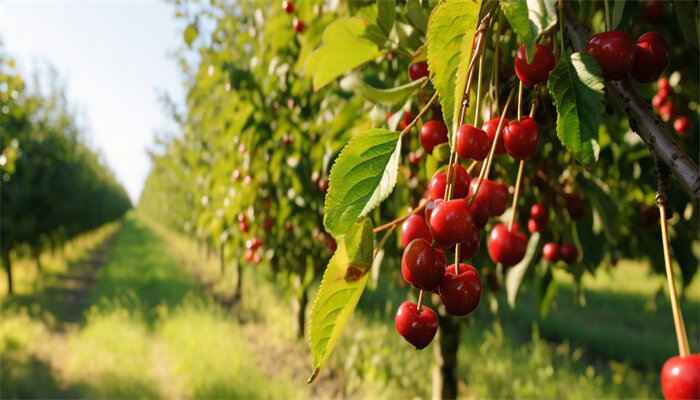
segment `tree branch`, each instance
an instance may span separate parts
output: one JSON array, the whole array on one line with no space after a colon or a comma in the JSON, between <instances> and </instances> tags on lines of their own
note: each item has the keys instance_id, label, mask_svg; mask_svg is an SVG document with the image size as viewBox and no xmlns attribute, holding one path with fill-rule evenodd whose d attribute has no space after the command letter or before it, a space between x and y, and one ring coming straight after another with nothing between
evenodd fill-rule
<instances>
[{"instance_id":1,"label":"tree branch","mask_svg":"<svg viewBox=\"0 0 700 400\"><path fill-rule=\"evenodd\" d=\"M697 166L678 145L668 130L667 126L656 116L648 103L644 101L632 87L628 80L618 82L606 81L605 86L607 91L624 110L628 117L630 128L641 137L652 154L668 166L686 191L697 200L700 200L700 171ZM590 36L588 30L580 21L569 6L564 3L561 7L564 27L574 49L579 52L583 52Z\"/></svg>"}]
</instances>

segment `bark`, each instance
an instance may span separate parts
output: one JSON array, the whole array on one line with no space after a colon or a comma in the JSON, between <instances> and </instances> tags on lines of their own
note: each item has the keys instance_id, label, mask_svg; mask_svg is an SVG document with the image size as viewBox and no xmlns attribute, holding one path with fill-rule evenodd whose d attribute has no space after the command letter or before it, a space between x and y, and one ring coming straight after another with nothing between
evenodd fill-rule
<instances>
[{"instance_id":1,"label":"bark","mask_svg":"<svg viewBox=\"0 0 700 400\"><path fill-rule=\"evenodd\" d=\"M689 158L676 142L665 124L656 116L648 102L641 98L631 85L628 80L619 82L605 81L606 90L611 96L624 110L628 117L630 128L641 137L654 157L667 164L682 186L696 201L700 200L700 171L694 161ZM583 52L590 35L588 30L579 20L569 6L563 3L562 8L564 18L563 22L565 29L574 49L579 52Z\"/></svg>"},{"instance_id":2,"label":"bark","mask_svg":"<svg viewBox=\"0 0 700 400\"><path fill-rule=\"evenodd\" d=\"M456 399L458 392L457 366L458 362L457 356L459 344L460 328L460 321L450 316L443 316L438 313L438 327L437 342L434 348L434 353L436 361L436 365L433 372L433 388L432 399Z\"/></svg>"},{"instance_id":3,"label":"bark","mask_svg":"<svg viewBox=\"0 0 700 400\"><path fill-rule=\"evenodd\" d=\"M2 255L2 261L5 268L7 272L8 282L8 294L12 295L13 293L13 284L12 273L11 262L9 254L9 252L3 252Z\"/></svg>"}]
</instances>

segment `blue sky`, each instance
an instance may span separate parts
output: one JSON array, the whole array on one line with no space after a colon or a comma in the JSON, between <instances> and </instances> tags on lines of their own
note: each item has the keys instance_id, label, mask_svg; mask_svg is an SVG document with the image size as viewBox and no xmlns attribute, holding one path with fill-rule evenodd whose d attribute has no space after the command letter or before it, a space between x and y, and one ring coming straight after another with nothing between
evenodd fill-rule
<instances>
[{"instance_id":1,"label":"blue sky","mask_svg":"<svg viewBox=\"0 0 700 400\"><path fill-rule=\"evenodd\" d=\"M38 67L42 69L48 63L56 68L67 89L68 101L77 108L80 124L87 132L88 143L102 154L105 161L128 191L135 204L151 166L145 149L152 147L156 132L173 131L174 127L159 100L160 93L166 92L179 104L183 104L184 94L181 75L176 61L171 55L182 43L182 27L185 22L174 19L174 6L163 1L16 1L0 0L0 40L4 43L5 51L16 61L25 77Z\"/></svg>"}]
</instances>

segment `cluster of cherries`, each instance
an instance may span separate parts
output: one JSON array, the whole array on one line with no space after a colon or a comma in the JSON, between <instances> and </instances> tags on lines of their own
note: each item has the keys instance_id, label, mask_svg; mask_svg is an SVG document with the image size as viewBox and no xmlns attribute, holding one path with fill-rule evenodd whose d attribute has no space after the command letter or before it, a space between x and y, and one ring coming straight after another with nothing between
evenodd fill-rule
<instances>
[{"instance_id":1,"label":"cluster of cherries","mask_svg":"<svg viewBox=\"0 0 700 400\"><path fill-rule=\"evenodd\" d=\"M294 30L298 33L302 33L306 28L305 23L297 17L295 16L292 23ZM283 9L289 14L292 14L295 10L294 3L287 0L283 0L282 5Z\"/></svg>"},{"instance_id":2,"label":"cluster of cherries","mask_svg":"<svg viewBox=\"0 0 700 400\"><path fill-rule=\"evenodd\" d=\"M669 80L666 78L660 78L657 82L657 92L652 99L652 104L660 118L665 122L669 122L675 117L673 125L675 130L680 136L685 137L691 129L691 126L689 118L685 116L680 116L676 117L678 113L678 109L677 105L673 100L671 96L671 86Z\"/></svg>"}]
</instances>

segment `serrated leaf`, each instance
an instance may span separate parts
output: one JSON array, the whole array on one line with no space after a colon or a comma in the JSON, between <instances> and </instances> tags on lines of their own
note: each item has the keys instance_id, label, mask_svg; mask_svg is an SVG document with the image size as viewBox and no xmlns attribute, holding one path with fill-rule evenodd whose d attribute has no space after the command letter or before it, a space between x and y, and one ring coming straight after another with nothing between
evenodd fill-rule
<instances>
[{"instance_id":1,"label":"serrated leaf","mask_svg":"<svg viewBox=\"0 0 700 400\"><path fill-rule=\"evenodd\" d=\"M537 231L529 237L526 253L523 259L517 264L508 269L506 273L505 284L506 287L507 301L512 310L515 306L516 297L524 277L533 260L538 252L540 235Z\"/></svg>"},{"instance_id":2,"label":"serrated leaf","mask_svg":"<svg viewBox=\"0 0 700 400\"><path fill-rule=\"evenodd\" d=\"M408 19L414 27L424 33L426 32L428 24L428 19L419 0L408 0L406 3L407 10L406 15Z\"/></svg>"},{"instance_id":3,"label":"serrated leaf","mask_svg":"<svg viewBox=\"0 0 700 400\"><path fill-rule=\"evenodd\" d=\"M581 163L590 163L597 160L599 151L598 138L598 129L600 125L604 95L602 73L598 62L591 56L585 53L573 53L569 59L559 61L550 75L547 86L556 106L557 112L557 135L561 141Z\"/></svg>"},{"instance_id":4,"label":"serrated leaf","mask_svg":"<svg viewBox=\"0 0 700 400\"><path fill-rule=\"evenodd\" d=\"M626 1L624 0L615 0L614 2L612 22L611 23L611 29L615 29L620 24L623 14Z\"/></svg>"},{"instance_id":5,"label":"serrated leaf","mask_svg":"<svg viewBox=\"0 0 700 400\"><path fill-rule=\"evenodd\" d=\"M362 85L362 93L367 100L374 102L384 102L392 104L402 103L415 94L416 90L424 86L428 79L429 78L425 77L394 88L384 89L376 88L365 82Z\"/></svg>"},{"instance_id":6,"label":"serrated leaf","mask_svg":"<svg viewBox=\"0 0 700 400\"><path fill-rule=\"evenodd\" d=\"M526 47L526 52L528 63L532 62L537 38L543 31L553 26L557 21L557 13L555 0L503 0L502 5L504 13L510 25L521 38Z\"/></svg>"},{"instance_id":7,"label":"serrated leaf","mask_svg":"<svg viewBox=\"0 0 700 400\"><path fill-rule=\"evenodd\" d=\"M370 22L360 16L352 18L340 18L329 25L324 32L321 47L309 56L305 69L313 74L313 90L318 90L346 72L358 66L375 58L381 54L379 48L375 42L365 36Z\"/></svg>"},{"instance_id":8,"label":"serrated leaf","mask_svg":"<svg viewBox=\"0 0 700 400\"><path fill-rule=\"evenodd\" d=\"M379 27L388 38L393 28L394 23L395 19L396 0L377 0L378 13L377 22Z\"/></svg>"},{"instance_id":9,"label":"serrated leaf","mask_svg":"<svg viewBox=\"0 0 700 400\"><path fill-rule=\"evenodd\" d=\"M365 274L357 280L346 280L346 272L351 264L346 254L365 255L365 258L354 260L371 266L374 241L371 222L367 218L360 223L356 223L347 235L338 236L338 249L329 262L323 277L321 285L313 305L310 318L310 333L309 342L313 357L313 373L308 382L312 382L318 375L323 364L327 361L336 342L356 306L368 280L369 274Z\"/></svg>"},{"instance_id":10,"label":"serrated leaf","mask_svg":"<svg viewBox=\"0 0 700 400\"><path fill-rule=\"evenodd\" d=\"M400 133L383 129L373 129L355 135L342 150L332 168L329 180L329 187L325 202L324 225L327 231L336 236L344 234L357 219L364 216L389 195L396 183L401 146Z\"/></svg>"},{"instance_id":11,"label":"serrated leaf","mask_svg":"<svg viewBox=\"0 0 700 400\"><path fill-rule=\"evenodd\" d=\"M474 34L477 27L481 1L465 0L457 0L448 2L443 2L434 8L429 20L427 37L428 53L428 62L431 80L439 94L445 122L453 134L456 130L462 100L467 77L467 70L471 57Z\"/></svg>"}]
</instances>

